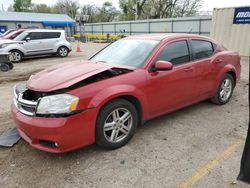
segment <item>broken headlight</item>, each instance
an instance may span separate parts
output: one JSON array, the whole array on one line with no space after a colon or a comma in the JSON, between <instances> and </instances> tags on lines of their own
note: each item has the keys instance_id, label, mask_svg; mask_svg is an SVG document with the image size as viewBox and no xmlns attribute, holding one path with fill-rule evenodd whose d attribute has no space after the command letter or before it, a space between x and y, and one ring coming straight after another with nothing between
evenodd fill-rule
<instances>
[{"instance_id":1,"label":"broken headlight","mask_svg":"<svg viewBox=\"0 0 250 188\"><path fill-rule=\"evenodd\" d=\"M38 105L36 112L36 114L46 115L47 114L68 114L73 112L76 110L79 99L78 97L72 95L66 94L60 94L56 95L53 95L42 97L39 102Z\"/></svg>"}]
</instances>

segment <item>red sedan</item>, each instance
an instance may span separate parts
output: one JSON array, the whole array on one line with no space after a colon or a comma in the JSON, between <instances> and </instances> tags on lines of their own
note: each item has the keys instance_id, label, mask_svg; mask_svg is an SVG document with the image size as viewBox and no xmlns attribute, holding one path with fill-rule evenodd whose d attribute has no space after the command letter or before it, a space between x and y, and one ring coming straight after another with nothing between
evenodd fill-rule
<instances>
[{"instance_id":1,"label":"red sedan","mask_svg":"<svg viewBox=\"0 0 250 188\"><path fill-rule=\"evenodd\" d=\"M113 149L123 146L132 138L138 125L149 119L168 113L203 100L210 99L214 104L223 105L230 100L237 81L239 80L241 67L239 55L235 52L229 51L212 39L198 35L180 34L151 34L127 37L111 44L86 61L67 63L54 66L32 76L25 85L17 85L14 89L14 101L11 108L13 117L21 137L34 147L45 151L58 153L73 150L94 143L104 148Z\"/></svg>"},{"instance_id":2,"label":"red sedan","mask_svg":"<svg viewBox=\"0 0 250 188\"><path fill-rule=\"evenodd\" d=\"M10 33L1 38L0 39L10 39L11 40L15 38L20 34L24 32L24 31L28 29L18 29L18 30L10 32Z\"/></svg>"}]
</instances>

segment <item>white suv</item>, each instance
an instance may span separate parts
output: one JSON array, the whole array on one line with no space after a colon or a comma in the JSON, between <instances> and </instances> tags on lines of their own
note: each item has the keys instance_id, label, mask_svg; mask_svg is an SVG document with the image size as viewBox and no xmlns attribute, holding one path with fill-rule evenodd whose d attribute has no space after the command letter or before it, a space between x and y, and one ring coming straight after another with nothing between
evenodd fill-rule
<instances>
[{"instance_id":1,"label":"white suv","mask_svg":"<svg viewBox=\"0 0 250 188\"><path fill-rule=\"evenodd\" d=\"M65 31L61 30L44 30L37 29L33 30L29 30L25 31L19 35L14 39L12 41L8 40L4 40L0 41L0 53L6 53L10 52L11 53L13 58L13 62L19 62L26 56L42 55L47 54L57 54L62 57L66 57L68 54L72 49L72 47L70 43L66 40Z\"/></svg>"}]
</instances>

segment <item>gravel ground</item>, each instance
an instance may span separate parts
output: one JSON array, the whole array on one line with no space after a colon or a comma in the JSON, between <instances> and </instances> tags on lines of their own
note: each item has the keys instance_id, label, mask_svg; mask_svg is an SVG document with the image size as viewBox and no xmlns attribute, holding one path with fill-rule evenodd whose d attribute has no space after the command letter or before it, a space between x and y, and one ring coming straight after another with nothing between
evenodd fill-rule
<instances>
[{"instance_id":1,"label":"gravel ground","mask_svg":"<svg viewBox=\"0 0 250 188\"><path fill-rule=\"evenodd\" d=\"M34 149L22 140L12 148L0 148L0 187L172 187L177 187L196 172L200 173L199 169L219 155L238 140L242 140L241 144L203 176L193 184L193 187L219 187L225 188L232 187L239 188L248 186L243 183L232 184L238 175L241 156L249 120L249 105L248 101L249 81L249 65L248 61L242 61L242 76L229 103L222 106L217 106L205 101L147 122L138 128L137 133L127 145L117 150L107 151L101 149L94 145L65 154L51 154ZM68 61L86 59L107 44L89 44L82 46L82 52L76 53L75 48L68 58L49 57L29 59L15 66L14 70L6 73L0 72L0 133L14 126L9 111L11 100L11 87L18 82L22 82L33 73L52 65Z\"/></svg>"}]
</instances>

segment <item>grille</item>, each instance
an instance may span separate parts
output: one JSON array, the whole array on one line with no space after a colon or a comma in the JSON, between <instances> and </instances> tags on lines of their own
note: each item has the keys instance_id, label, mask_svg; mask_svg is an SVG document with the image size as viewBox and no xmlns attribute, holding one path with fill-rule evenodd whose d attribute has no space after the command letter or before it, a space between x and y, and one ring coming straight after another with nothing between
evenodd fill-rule
<instances>
[{"instance_id":1,"label":"grille","mask_svg":"<svg viewBox=\"0 0 250 188\"><path fill-rule=\"evenodd\" d=\"M36 111L37 104L37 100L32 100L32 98L28 98L27 96L31 96L29 95L27 95L27 88L26 90L22 87L21 89L16 87L14 87L14 104L20 112L26 115L30 116L34 116ZM26 97L24 97L25 95Z\"/></svg>"}]
</instances>

